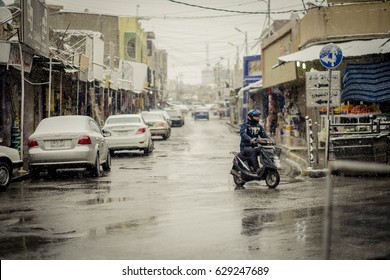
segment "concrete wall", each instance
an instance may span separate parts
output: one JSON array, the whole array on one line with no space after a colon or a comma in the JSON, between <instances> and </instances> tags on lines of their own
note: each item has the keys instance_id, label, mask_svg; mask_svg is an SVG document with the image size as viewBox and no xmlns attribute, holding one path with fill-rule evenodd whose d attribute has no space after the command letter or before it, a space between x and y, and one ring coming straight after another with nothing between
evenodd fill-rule
<instances>
[{"instance_id":1,"label":"concrete wall","mask_svg":"<svg viewBox=\"0 0 390 280\"><path fill-rule=\"evenodd\" d=\"M388 37L390 29L390 2L384 3L361 3L354 5L339 5L312 9L299 21L293 20L269 38L264 40L262 44L263 74L263 83L264 87L268 87L287 82L292 81L298 78L297 70L294 62L286 63L273 69L273 67L279 63L278 57L286 54L292 53L314 44L329 42L335 42L349 40L369 38Z\"/></svg>"},{"instance_id":2,"label":"concrete wall","mask_svg":"<svg viewBox=\"0 0 390 280\"><path fill-rule=\"evenodd\" d=\"M282 83L294 80L297 78L296 68L294 63L289 63L279 67L272 68L279 63L278 58L280 56L294 52L298 50L299 34L299 22L293 19L292 21L279 30L269 38L264 40L262 44L262 50L263 86L268 87Z\"/></svg>"},{"instance_id":3,"label":"concrete wall","mask_svg":"<svg viewBox=\"0 0 390 280\"><path fill-rule=\"evenodd\" d=\"M304 47L311 44L320 41L330 41L337 42L337 39L343 40L347 37L371 37L381 35L388 38L388 33L390 29L390 2L384 3L364 3L353 5L349 5L325 7L309 10L308 14L302 18L301 22L300 39L300 47Z\"/></svg>"},{"instance_id":4,"label":"concrete wall","mask_svg":"<svg viewBox=\"0 0 390 280\"><path fill-rule=\"evenodd\" d=\"M119 17L118 19L119 43L119 51L121 59L127 59L125 53L127 45L127 42L125 42L126 37L126 33L135 33L136 39L136 52L135 56L136 56L134 61L142 63L147 64L147 34L141 27L138 21L135 17Z\"/></svg>"}]
</instances>

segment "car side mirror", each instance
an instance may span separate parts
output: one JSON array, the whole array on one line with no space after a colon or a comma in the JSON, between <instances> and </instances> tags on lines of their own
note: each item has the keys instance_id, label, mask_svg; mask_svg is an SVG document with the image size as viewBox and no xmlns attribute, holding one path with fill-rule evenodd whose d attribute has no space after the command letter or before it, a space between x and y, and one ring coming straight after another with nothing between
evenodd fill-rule
<instances>
[{"instance_id":1,"label":"car side mirror","mask_svg":"<svg viewBox=\"0 0 390 280\"><path fill-rule=\"evenodd\" d=\"M111 132L110 132L103 130L102 133L104 137L110 137L112 135Z\"/></svg>"}]
</instances>

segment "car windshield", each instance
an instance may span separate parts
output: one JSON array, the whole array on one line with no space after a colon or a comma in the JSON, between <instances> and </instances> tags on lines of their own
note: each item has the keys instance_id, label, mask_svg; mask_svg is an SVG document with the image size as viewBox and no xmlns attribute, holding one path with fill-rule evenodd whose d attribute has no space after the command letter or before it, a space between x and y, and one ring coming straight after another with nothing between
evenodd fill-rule
<instances>
[{"instance_id":1,"label":"car windshield","mask_svg":"<svg viewBox=\"0 0 390 280\"><path fill-rule=\"evenodd\" d=\"M159 121L164 120L163 116L159 113L146 113L144 114L143 115L143 116L146 122L147 121Z\"/></svg>"},{"instance_id":2,"label":"car windshield","mask_svg":"<svg viewBox=\"0 0 390 280\"><path fill-rule=\"evenodd\" d=\"M43 133L53 132L76 131L83 131L87 129L87 123L85 118L72 116L65 116L63 117L55 117L43 119L36 129L36 132Z\"/></svg>"},{"instance_id":3,"label":"car windshield","mask_svg":"<svg viewBox=\"0 0 390 280\"><path fill-rule=\"evenodd\" d=\"M108 119L106 124L108 125L117 124L136 123L140 123L141 121L141 119L137 117L117 117L115 118L110 118Z\"/></svg>"},{"instance_id":4,"label":"car windshield","mask_svg":"<svg viewBox=\"0 0 390 280\"><path fill-rule=\"evenodd\" d=\"M179 111L173 110L167 110L167 113L171 116L181 116L181 113Z\"/></svg>"}]
</instances>

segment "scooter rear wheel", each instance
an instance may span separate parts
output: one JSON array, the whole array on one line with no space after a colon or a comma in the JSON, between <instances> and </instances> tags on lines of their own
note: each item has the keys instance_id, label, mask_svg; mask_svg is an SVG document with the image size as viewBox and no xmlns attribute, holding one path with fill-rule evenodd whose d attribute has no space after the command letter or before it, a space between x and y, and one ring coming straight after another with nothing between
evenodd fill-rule
<instances>
[{"instance_id":1,"label":"scooter rear wheel","mask_svg":"<svg viewBox=\"0 0 390 280\"><path fill-rule=\"evenodd\" d=\"M265 181L266 183L269 188L276 188L278 185L280 181L280 176L277 170L271 170L270 172L269 170L266 176Z\"/></svg>"},{"instance_id":2,"label":"scooter rear wheel","mask_svg":"<svg viewBox=\"0 0 390 280\"><path fill-rule=\"evenodd\" d=\"M233 174L233 179L235 184L236 184L237 187L241 187L244 186L245 182L245 181L242 180L238 177L234 175Z\"/></svg>"}]
</instances>

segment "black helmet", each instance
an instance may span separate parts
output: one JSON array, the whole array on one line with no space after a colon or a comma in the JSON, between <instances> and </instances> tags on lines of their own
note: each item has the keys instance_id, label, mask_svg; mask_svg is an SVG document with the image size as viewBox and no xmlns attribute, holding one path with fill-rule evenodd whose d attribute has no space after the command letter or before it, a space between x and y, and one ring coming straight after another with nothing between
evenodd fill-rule
<instances>
[{"instance_id":1,"label":"black helmet","mask_svg":"<svg viewBox=\"0 0 390 280\"><path fill-rule=\"evenodd\" d=\"M260 117L261 113L260 110L256 109L253 109L249 111L247 115L248 117L248 121L252 123L257 123L259 122L258 118L257 120L253 119L254 116L256 116Z\"/></svg>"}]
</instances>

